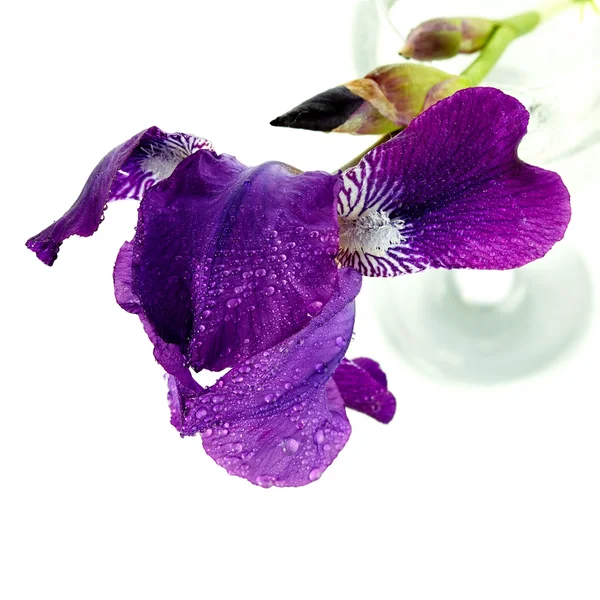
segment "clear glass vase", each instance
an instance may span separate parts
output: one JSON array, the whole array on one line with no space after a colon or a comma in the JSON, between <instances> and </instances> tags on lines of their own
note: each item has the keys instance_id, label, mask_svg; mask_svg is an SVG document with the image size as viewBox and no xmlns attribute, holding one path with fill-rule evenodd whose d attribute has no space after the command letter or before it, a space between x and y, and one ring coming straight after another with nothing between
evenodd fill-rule
<instances>
[{"instance_id":1,"label":"clear glass vase","mask_svg":"<svg viewBox=\"0 0 600 600\"><path fill-rule=\"evenodd\" d=\"M482 85L497 87L518 98L531 112L529 131L518 151L522 160L560 172L571 192L574 218L566 238L544 258L522 268L507 272L457 270L451 271L433 270L384 282L385 286L369 283L385 335L402 357L433 377L481 382L509 381L540 369L571 350L587 329L593 309L592 278L578 232L599 182L596 170L600 153L600 90L600 17L590 11L584 18L576 8L559 15L513 43ZM409 30L426 19L443 16L507 17L523 11L522 2L510 0L498 5L476 0L458 0L452 4L452 14L446 14L444 3L373 0L368 7L365 2L358 11L378 19L378 35L367 38L360 35L360 18L356 20L355 67L363 74L376 66L405 60L397 54ZM434 65L451 73L460 73L475 57L461 55Z\"/></svg>"}]
</instances>

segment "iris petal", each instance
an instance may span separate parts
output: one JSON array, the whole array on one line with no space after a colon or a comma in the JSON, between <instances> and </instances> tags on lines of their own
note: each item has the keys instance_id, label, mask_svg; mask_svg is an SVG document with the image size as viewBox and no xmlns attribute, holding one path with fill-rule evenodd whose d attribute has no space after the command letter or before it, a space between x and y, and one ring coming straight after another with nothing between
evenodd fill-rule
<instances>
[{"instance_id":1,"label":"iris petal","mask_svg":"<svg viewBox=\"0 0 600 600\"><path fill-rule=\"evenodd\" d=\"M339 289L320 314L304 329L267 351L258 353L230 371L204 394L194 394L170 377L170 397L175 422L182 422L181 435L201 434L206 452L230 473L262 486L301 486L316 480L338 455L350 436L351 428L345 413L343 401L332 374L342 359L351 336L354 319L354 299L360 288L361 275L350 269L342 269L339 274Z\"/></svg>"},{"instance_id":2,"label":"iris petal","mask_svg":"<svg viewBox=\"0 0 600 600\"><path fill-rule=\"evenodd\" d=\"M432 268L510 269L521 266L544 255L563 236L570 219L569 194L558 174L523 163L517 156L517 147L526 132L529 114L517 100L493 88L474 88L460 91L436 104L414 120L401 134L369 152L357 166L341 174L336 190L340 220L340 264L355 268L365 275L390 276Z\"/></svg>"},{"instance_id":3,"label":"iris petal","mask_svg":"<svg viewBox=\"0 0 600 600\"><path fill-rule=\"evenodd\" d=\"M144 192L157 181L168 176L182 159L200 149L212 149L210 143L204 139L179 133L169 134L154 126L137 134L108 153L96 167L88 179L80 195L71 208L58 220L28 241L26 245L46 264L51 266L57 258L60 247L64 240L75 234L84 237L90 236L99 228L107 203L114 200L129 199L140 200Z\"/></svg>"},{"instance_id":4,"label":"iris petal","mask_svg":"<svg viewBox=\"0 0 600 600\"><path fill-rule=\"evenodd\" d=\"M395 414L396 406L396 401L393 395L387 390L387 378L380 368L378 363L368 358L358 358L351 361L344 359L336 370L333 377L346 407L366 414L383 423L389 423Z\"/></svg>"},{"instance_id":5,"label":"iris petal","mask_svg":"<svg viewBox=\"0 0 600 600\"><path fill-rule=\"evenodd\" d=\"M195 369L221 370L280 342L305 326L330 300L336 285L337 269L334 258L338 247L338 228L333 191L336 178L325 173L300 173L281 163L267 163L255 168L247 168L231 156L202 152L183 160L171 177L149 189L140 206L138 227L134 243L134 288L148 317L162 339L179 346Z\"/></svg>"},{"instance_id":6,"label":"iris petal","mask_svg":"<svg viewBox=\"0 0 600 600\"><path fill-rule=\"evenodd\" d=\"M132 269L133 247L132 243L126 241L119 252L115 265L113 276L116 302L127 312L138 315L149 338L154 346L154 355L157 361L167 372L175 377L190 390L198 392L202 389L193 378L186 365L185 359L178 346L164 342L157 333L145 314L139 299L132 289Z\"/></svg>"}]
</instances>

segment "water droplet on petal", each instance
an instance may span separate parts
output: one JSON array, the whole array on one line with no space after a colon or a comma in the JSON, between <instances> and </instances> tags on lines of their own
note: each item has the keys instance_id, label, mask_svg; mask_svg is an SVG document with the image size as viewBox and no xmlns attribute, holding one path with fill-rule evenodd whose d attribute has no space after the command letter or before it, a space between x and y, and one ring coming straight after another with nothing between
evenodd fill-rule
<instances>
[{"instance_id":1,"label":"water droplet on petal","mask_svg":"<svg viewBox=\"0 0 600 600\"><path fill-rule=\"evenodd\" d=\"M320 469L316 468L315 468L310 471L310 472L308 476L310 481L315 481L319 479L320 478L322 473L321 473Z\"/></svg>"},{"instance_id":2,"label":"water droplet on petal","mask_svg":"<svg viewBox=\"0 0 600 600\"><path fill-rule=\"evenodd\" d=\"M268 286L264 291L264 292L266 296L270 296L274 294L275 292L275 288L271 286Z\"/></svg>"},{"instance_id":3,"label":"water droplet on petal","mask_svg":"<svg viewBox=\"0 0 600 600\"><path fill-rule=\"evenodd\" d=\"M266 276L267 273L265 269L258 269L255 271L255 275L258 277L262 277Z\"/></svg>"},{"instance_id":4,"label":"water droplet on petal","mask_svg":"<svg viewBox=\"0 0 600 600\"><path fill-rule=\"evenodd\" d=\"M316 444L319 445L323 444L325 440L325 436L322 430L319 429L315 434L313 439Z\"/></svg>"},{"instance_id":5,"label":"water droplet on petal","mask_svg":"<svg viewBox=\"0 0 600 600\"><path fill-rule=\"evenodd\" d=\"M201 437L204 439L206 439L212 436L213 431L210 428L201 433Z\"/></svg>"},{"instance_id":6,"label":"water droplet on petal","mask_svg":"<svg viewBox=\"0 0 600 600\"><path fill-rule=\"evenodd\" d=\"M309 316L313 317L318 315L321 311L323 307L323 303L319 301L315 301L311 303L310 303L307 308L308 314Z\"/></svg>"},{"instance_id":7,"label":"water droplet on petal","mask_svg":"<svg viewBox=\"0 0 600 600\"><path fill-rule=\"evenodd\" d=\"M196 418L200 419L207 415L207 411L204 409L200 409L195 413Z\"/></svg>"},{"instance_id":8,"label":"water droplet on petal","mask_svg":"<svg viewBox=\"0 0 600 600\"><path fill-rule=\"evenodd\" d=\"M226 304L227 308L231 309L235 308L241 304L242 300L239 298L231 298L233 299L228 300Z\"/></svg>"},{"instance_id":9,"label":"water droplet on petal","mask_svg":"<svg viewBox=\"0 0 600 600\"><path fill-rule=\"evenodd\" d=\"M272 487L273 483L273 481L272 477L268 476L258 476L256 479L256 483L260 486L264 488L268 488Z\"/></svg>"},{"instance_id":10,"label":"water droplet on petal","mask_svg":"<svg viewBox=\"0 0 600 600\"><path fill-rule=\"evenodd\" d=\"M293 438L285 438L282 442L283 452L287 455L293 455L298 451L299 447L299 442Z\"/></svg>"},{"instance_id":11,"label":"water droplet on petal","mask_svg":"<svg viewBox=\"0 0 600 600\"><path fill-rule=\"evenodd\" d=\"M212 315L212 311L208 310L204 310L202 313L202 317L206 319L210 317Z\"/></svg>"},{"instance_id":12,"label":"water droplet on petal","mask_svg":"<svg viewBox=\"0 0 600 600\"><path fill-rule=\"evenodd\" d=\"M337 336L335 340L335 344L339 347L342 348L345 346L345 342L346 342L345 338L341 336Z\"/></svg>"}]
</instances>

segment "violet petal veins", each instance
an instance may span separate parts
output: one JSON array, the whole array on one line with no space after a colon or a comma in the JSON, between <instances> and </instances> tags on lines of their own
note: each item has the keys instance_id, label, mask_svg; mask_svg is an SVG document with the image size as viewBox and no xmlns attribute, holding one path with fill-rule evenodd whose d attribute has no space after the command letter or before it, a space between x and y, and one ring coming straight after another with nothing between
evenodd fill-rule
<instances>
[{"instance_id":1,"label":"violet petal veins","mask_svg":"<svg viewBox=\"0 0 600 600\"><path fill-rule=\"evenodd\" d=\"M125 199L141 200L144 192L156 182L170 175L181 160L200 149L212 149L211 144L206 140L180 133L168 134L155 127L151 127L137 134L108 153L95 168L89 177L80 195L70 209L58 220L38 234L27 241L27 247L36 253L39 259L50 267L57 258L60 247L64 240L73 235L90 236L97 230L102 220L104 211L108 202Z\"/></svg>"},{"instance_id":2,"label":"violet petal veins","mask_svg":"<svg viewBox=\"0 0 600 600\"><path fill-rule=\"evenodd\" d=\"M433 268L509 269L518 267L543 256L564 234L570 218L569 193L557 173L526 164L517 157L517 148L527 129L529 113L517 100L494 88L472 88L460 91L429 108L396 137L370 151L357 166L341 174L336 189L340 222L340 264L353 267L370 276L390 276Z\"/></svg>"}]
</instances>

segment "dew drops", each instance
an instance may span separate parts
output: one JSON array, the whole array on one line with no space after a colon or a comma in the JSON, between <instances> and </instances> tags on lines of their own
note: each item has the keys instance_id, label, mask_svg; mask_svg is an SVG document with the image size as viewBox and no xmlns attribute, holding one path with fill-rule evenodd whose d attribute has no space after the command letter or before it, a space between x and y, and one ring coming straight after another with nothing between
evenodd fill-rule
<instances>
[{"instance_id":1,"label":"dew drops","mask_svg":"<svg viewBox=\"0 0 600 600\"><path fill-rule=\"evenodd\" d=\"M315 301L311 303L307 306L308 315L312 317L316 316L321 312L323 307L323 303L319 301Z\"/></svg>"},{"instance_id":2,"label":"dew drops","mask_svg":"<svg viewBox=\"0 0 600 600\"><path fill-rule=\"evenodd\" d=\"M295 455L299 448L299 442L293 438L285 438L282 442L282 446L284 454L289 455Z\"/></svg>"},{"instance_id":3,"label":"dew drops","mask_svg":"<svg viewBox=\"0 0 600 600\"><path fill-rule=\"evenodd\" d=\"M338 336L337 338L336 336L335 342L336 346L342 348L345 346L346 340L343 336Z\"/></svg>"},{"instance_id":4,"label":"dew drops","mask_svg":"<svg viewBox=\"0 0 600 600\"><path fill-rule=\"evenodd\" d=\"M241 299L236 297L229 300L228 300L226 304L227 308L232 309L237 307L238 306L242 303Z\"/></svg>"},{"instance_id":5,"label":"dew drops","mask_svg":"<svg viewBox=\"0 0 600 600\"><path fill-rule=\"evenodd\" d=\"M212 315L212 311L210 310L204 310L202 313L202 317L205 319L207 319Z\"/></svg>"},{"instance_id":6,"label":"dew drops","mask_svg":"<svg viewBox=\"0 0 600 600\"><path fill-rule=\"evenodd\" d=\"M309 235L310 235L311 238L315 238L319 237L319 232L315 230L316 231L311 231Z\"/></svg>"},{"instance_id":7,"label":"dew drops","mask_svg":"<svg viewBox=\"0 0 600 600\"><path fill-rule=\"evenodd\" d=\"M315 372L318 373L323 373L325 367L323 363L317 363L314 368Z\"/></svg>"},{"instance_id":8,"label":"dew drops","mask_svg":"<svg viewBox=\"0 0 600 600\"><path fill-rule=\"evenodd\" d=\"M322 430L319 429L315 434L313 440L314 438L314 442L318 445L322 445L323 444L325 440L325 436Z\"/></svg>"},{"instance_id":9,"label":"dew drops","mask_svg":"<svg viewBox=\"0 0 600 600\"><path fill-rule=\"evenodd\" d=\"M264 290L264 294L267 296L271 296L275 293L275 289L273 286L269 286Z\"/></svg>"},{"instance_id":10,"label":"dew drops","mask_svg":"<svg viewBox=\"0 0 600 600\"><path fill-rule=\"evenodd\" d=\"M321 476L322 473L321 473L320 469L316 468L315 468L310 471L308 477L311 482L314 481L318 480Z\"/></svg>"},{"instance_id":11,"label":"dew drops","mask_svg":"<svg viewBox=\"0 0 600 600\"><path fill-rule=\"evenodd\" d=\"M274 483L272 478L268 476L258 476L256 479L256 484L264 488L268 488L272 487L273 483Z\"/></svg>"},{"instance_id":12,"label":"dew drops","mask_svg":"<svg viewBox=\"0 0 600 600\"><path fill-rule=\"evenodd\" d=\"M202 431L201 436L204 440L211 437L213 433L212 429L208 428L210 429L206 429L203 433Z\"/></svg>"},{"instance_id":13,"label":"dew drops","mask_svg":"<svg viewBox=\"0 0 600 600\"><path fill-rule=\"evenodd\" d=\"M201 324L198 328L199 333L203 333L206 329L205 325Z\"/></svg>"},{"instance_id":14,"label":"dew drops","mask_svg":"<svg viewBox=\"0 0 600 600\"><path fill-rule=\"evenodd\" d=\"M255 275L258 277L262 277L266 276L267 273L265 269L258 269L255 271Z\"/></svg>"},{"instance_id":15,"label":"dew drops","mask_svg":"<svg viewBox=\"0 0 600 600\"><path fill-rule=\"evenodd\" d=\"M264 397L266 403L271 403L276 399L276 395L274 394L268 394Z\"/></svg>"},{"instance_id":16,"label":"dew drops","mask_svg":"<svg viewBox=\"0 0 600 600\"><path fill-rule=\"evenodd\" d=\"M207 415L207 411L204 409L199 409L195 414L196 418L201 419L205 416Z\"/></svg>"}]
</instances>

